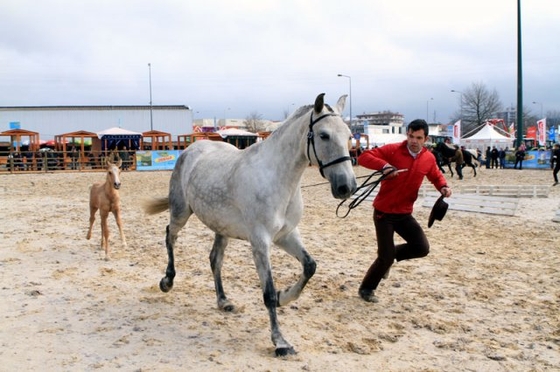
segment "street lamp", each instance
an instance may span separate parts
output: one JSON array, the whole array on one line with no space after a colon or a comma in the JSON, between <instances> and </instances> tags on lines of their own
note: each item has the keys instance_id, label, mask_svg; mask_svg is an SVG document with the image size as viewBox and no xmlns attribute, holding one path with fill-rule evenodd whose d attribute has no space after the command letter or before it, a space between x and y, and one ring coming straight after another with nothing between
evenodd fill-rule
<instances>
[{"instance_id":1,"label":"street lamp","mask_svg":"<svg viewBox=\"0 0 560 372\"><path fill-rule=\"evenodd\" d=\"M463 92L455 90L451 90L451 92L455 93L459 93L461 95L460 98L460 120L462 120L463 112Z\"/></svg>"},{"instance_id":2,"label":"street lamp","mask_svg":"<svg viewBox=\"0 0 560 372\"><path fill-rule=\"evenodd\" d=\"M339 77L345 77L349 79L349 108L350 116L349 125L352 132L353 127L352 124L352 94L351 81L351 77L346 75L340 74L336 75Z\"/></svg>"},{"instance_id":3,"label":"street lamp","mask_svg":"<svg viewBox=\"0 0 560 372\"><path fill-rule=\"evenodd\" d=\"M149 71L149 83L150 105L150 130L153 131L153 121L152 102L152 91L151 72L151 63L148 63Z\"/></svg>"},{"instance_id":4,"label":"street lamp","mask_svg":"<svg viewBox=\"0 0 560 372\"><path fill-rule=\"evenodd\" d=\"M536 104L540 104L540 119L544 118L543 117L543 104L539 102L534 101L531 103Z\"/></svg>"},{"instance_id":5,"label":"street lamp","mask_svg":"<svg viewBox=\"0 0 560 372\"><path fill-rule=\"evenodd\" d=\"M433 98L429 98L431 99L427 100L426 107L426 120L429 124L429 104L430 100L433 100Z\"/></svg>"}]
</instances>

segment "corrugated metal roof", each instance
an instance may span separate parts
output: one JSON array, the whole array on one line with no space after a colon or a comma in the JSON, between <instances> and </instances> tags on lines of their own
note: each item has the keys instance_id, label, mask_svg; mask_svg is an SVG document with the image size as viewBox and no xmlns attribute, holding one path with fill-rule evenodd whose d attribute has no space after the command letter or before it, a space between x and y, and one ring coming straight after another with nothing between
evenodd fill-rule
<instances>
[{"instance_id":1,"label":"corrugated metal roof","mask_svg":"<svg viewBox=\"0 0 560 372\"><path fill-rule=\"evenodd\" d=\"M41 110L46 111L50 110L54 111L81 110L150 110L150 108L153 110L190 110L190 107L183 105L155 105L151 106L147 105L111 105L99 106L95 105L93 106L0 106L0 110L4 111L15 110L21 110L36 111Z\"/></svg>"}]
</instances>

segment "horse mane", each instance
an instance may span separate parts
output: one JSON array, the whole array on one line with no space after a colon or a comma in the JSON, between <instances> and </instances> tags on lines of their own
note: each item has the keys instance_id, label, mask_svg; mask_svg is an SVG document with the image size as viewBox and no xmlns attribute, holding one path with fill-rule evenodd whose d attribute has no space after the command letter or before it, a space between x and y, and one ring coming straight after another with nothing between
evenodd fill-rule
<instances>
[{"instance_id":1,"label":"horse mane","mask_svg":"<svg viewBox=\"0 0 560 372\"><path fill-rule=\"evenodd\" d=\"M272 134L276 133L280 133L284 131L292 123L296 121L307 113L312 109L314 109L314 105L304 105L296 110L290 115L285 120ZM330 105L324 103L324 106L329 112L333 113L334 111Z\"/></svg>"}]
</instances>

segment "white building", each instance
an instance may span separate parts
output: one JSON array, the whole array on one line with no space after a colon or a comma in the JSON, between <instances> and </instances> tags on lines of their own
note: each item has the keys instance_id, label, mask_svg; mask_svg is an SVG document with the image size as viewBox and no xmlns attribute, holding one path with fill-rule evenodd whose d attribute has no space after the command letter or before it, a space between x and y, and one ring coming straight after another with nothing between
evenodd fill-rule
<instances>
[{"instance_id":1,"label":"white building","mask_svg":"<svg viewBox=\"0 0 560 372\"><path fill-rule=\"evenodd\" d=\"M153 106L34 106L0 107L0 132L12 129L23 129L39 133L42 140L50 140L56 135L82 130L95 133L113 127L118 127L140 133L154 130L169 133L174 137L178 135L193 133L193 112L188 106L180 105L155 105Z\"/></svg>"}]
</instances>

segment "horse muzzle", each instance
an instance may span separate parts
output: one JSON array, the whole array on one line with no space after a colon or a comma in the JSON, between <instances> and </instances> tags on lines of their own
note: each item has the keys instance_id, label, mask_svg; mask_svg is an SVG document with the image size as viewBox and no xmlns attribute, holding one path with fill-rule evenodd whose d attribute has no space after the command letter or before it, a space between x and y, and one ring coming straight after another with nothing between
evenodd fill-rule
<instances>
[{"instance_id":1,"label":"horse muzzle","mask_svg":"<svg viewBox=\"0 0 560 372\"><path fill-rule=\"evenodd\" d=\"M341 199L347 199L354 194L357 188L356 178L355 178L354 174L350 175L332 173L329 178L328 177L331 187L331 192L334 198Z\"/></svg>"}]
</instances>

